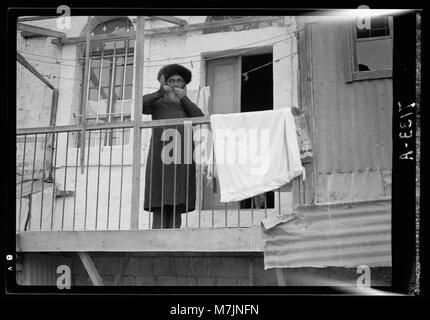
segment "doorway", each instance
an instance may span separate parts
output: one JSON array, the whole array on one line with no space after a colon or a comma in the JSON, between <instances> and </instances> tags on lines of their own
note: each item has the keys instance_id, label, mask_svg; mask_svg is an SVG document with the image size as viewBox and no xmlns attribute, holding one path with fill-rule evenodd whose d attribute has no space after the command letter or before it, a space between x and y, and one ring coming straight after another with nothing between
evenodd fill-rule
<instances>
[{"instance_id":1,"label":"doorway","mask_svg":"<svg viewBox=\"0 0 430 320\"><path fill-rule=\"evenodd\" d=\"M209 60L207 67L207 84L211 89L209 104L209 114L218 114L273 110L273 65L272 67L273 56L271 52L257 55L237 56L233 57ZM218 181L214 191L207 183L203 183L202 210L217 209L226 209L226 204L220 202L219 186ZM240 201L240 209L257 208L274 208L274 192L272 191L261 195ZM227 209L237 209L238 203L227 203Z\"/></svg>"}]
</instances>

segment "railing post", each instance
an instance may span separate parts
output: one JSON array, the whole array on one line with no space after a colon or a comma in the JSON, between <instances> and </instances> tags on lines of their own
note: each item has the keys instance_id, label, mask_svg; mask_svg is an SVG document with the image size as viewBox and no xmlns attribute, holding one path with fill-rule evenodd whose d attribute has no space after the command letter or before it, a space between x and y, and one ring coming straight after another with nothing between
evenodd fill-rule
<instances>
[{"instance_id":1,"label":"railing post","mask_svg":"<svg viewBox=\"0 0 430 320\"><path fill-rule=\"evenodd\" d=\"M90 23L92 17L88 16L87 21L86 39L85 46L85 66L84 73L83 90L81 98L81 114L82 112L81 122L82 126L81 133L80 147L81 147L80 157L81 174L85 173L84 172L85 164L85 143L86 139L85 135L86 131L86 115L87 111L86 109L88 101L88 87L89 71L90 73L89 66L91 38L91 34Z\"/></svg>"},{"instance_id":2,"label":"railing post","mask_svg":"<svg viewBox=\"0 0 430 320\"><path fill-rule=\"evenodd\" d=\"M133 156L132 179L131 211L131 222L130 229L138 229L138 223L140 204L140 183L141 161L141 130L140 125L141 121L142 107L143 79L144 46L144 16L137 16L137 23L135 51L136 55L135 84L134 115L133 140Z\"/></svg>"}]
</instances>

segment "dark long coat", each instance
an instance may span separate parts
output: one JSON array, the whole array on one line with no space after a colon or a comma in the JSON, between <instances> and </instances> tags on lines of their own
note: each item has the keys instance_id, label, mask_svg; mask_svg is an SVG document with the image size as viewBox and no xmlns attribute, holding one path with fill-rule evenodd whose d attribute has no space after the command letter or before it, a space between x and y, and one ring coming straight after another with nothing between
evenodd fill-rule
<instances>
[{"instance_id":1,"label":"dark long coat","mask_svg":"<svg viewBox=\"0 0 430 320\"><path fill-rule=\"evenodd\" d=\"M165 205L177 205L181 213L195 210L196 190L196 173L194 160L191 153L190 161L185 161L185 152L184 125L153 128L148 155L146 168L145 185L144 210L151 211ZM204 116L201 110L186 96L182 99L180 103L176 103L159 96L155 93L143 95L143 113L152 115L153 120ZM173 141L172 137L165 141L161 140L162 133L167 128L176 129L180 135L177 140L177 147L181 146L181 161L175 165L175 163L168 164L162 163L161 153L164 147ZM170 151L170 156L173 156L173 151ZM194 145L192 144L192 153L194 149Z\"/></svg>"}]
</instances>

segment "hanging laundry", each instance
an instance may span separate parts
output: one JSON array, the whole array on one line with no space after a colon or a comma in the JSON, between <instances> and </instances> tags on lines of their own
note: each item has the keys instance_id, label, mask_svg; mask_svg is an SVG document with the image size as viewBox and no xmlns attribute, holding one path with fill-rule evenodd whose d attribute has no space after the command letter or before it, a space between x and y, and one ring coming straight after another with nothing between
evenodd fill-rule
<instances>
[{"instance_id":1,"label":"hanging laundry","mask_svg":"<svg viewBox=\"0 0 430 320\"><path fill-rule=\"evenodd\" d=\"M265 111L210 115L210 121L214 143L215 165L219 182L221 202L240 201L278 188L288 183L294 178L304 174L304 169L301 162L296 130L295 121L290 108L281 108L281 109Z\"/></svg>"},{"instance_id":2,"label":"hanging laundry","mask_svg":"<svg viewBox=\"0 0 430 320\"><path fill-rule=\"evenodd\" d=\"M186 94L189 99L199 107L206 116L209 114L208 109L210 92L210 88L211 87L208 86L204 87L200 87L197 89L189 90L188 89Z\"/></svg>"}]
</instances>

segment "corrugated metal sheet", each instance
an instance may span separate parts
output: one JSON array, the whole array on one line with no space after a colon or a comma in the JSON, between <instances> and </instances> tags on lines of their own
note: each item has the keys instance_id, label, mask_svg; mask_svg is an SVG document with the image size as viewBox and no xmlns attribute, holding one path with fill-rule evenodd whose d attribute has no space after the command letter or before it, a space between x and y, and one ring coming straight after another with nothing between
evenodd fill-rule
<instances>
[{"instance_id":1,"label":"corrugated metal sheet","mask_svg":"<svg viewBox=\"0 0 430 320\"><path fill-rule=\"evenodd\" d=\"M264 255L265 269L274 268L309 267L357 267L361 265L366 265L370 267L376 267L391 266L391 205L386 202L372 204L352 206L329 207L306 209L300 211L295 219L286 222L264 231L264 238L265 242Z\"/></svg>"},{"instance_id":2,"label":"corrugated metal sheet","mask_svg":"<svg viewBox=\"0 0 430 320\"><path fill-rule=\"evenodd\" d=\"M357 81L350 83L345 83L344 68L345 52L344 48L343 35L344 30L341 23L319 23L312 25L311 46L313 87L314 131L314 147L316 152L318 173L347 172L352 172L370 169L391 169L392 143L391 133L392 119L392 80L388 78L362 81Z\"/></svg>"},{"instance_id":3,"label":"corrugated metal sheet","mask_svg":"<svg viewBox=\"0 0 430 320\"><path fill-rule=\"evenodd\" d=\"M55 286L58 278L60 274L57 274L57 270L58 266L63 265L68 265L72 270L72 261L70 257L50 254L40 253L25 253L23 259L23 264L22 268L23 276L23 281L25 285L34 285Z\"/></svg>"}]
</instances>

